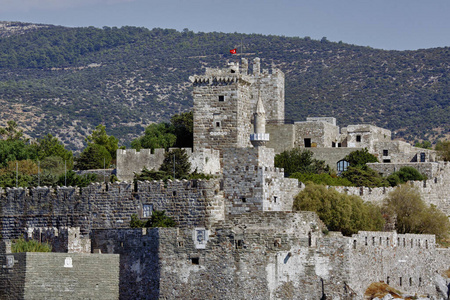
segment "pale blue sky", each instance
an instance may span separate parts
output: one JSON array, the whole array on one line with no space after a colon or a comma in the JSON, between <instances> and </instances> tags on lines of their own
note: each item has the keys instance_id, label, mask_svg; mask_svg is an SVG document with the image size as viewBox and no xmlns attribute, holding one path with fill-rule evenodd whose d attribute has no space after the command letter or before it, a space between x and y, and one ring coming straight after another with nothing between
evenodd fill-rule
<instances>
[{"instance_id":1,"label":"pale blue sky","mask_svg":"<svg viewBox=\"0 0 450 300\"><path fill-rule=\"evenodd\" d=\"M157 27L181 30L186 27L195 32L201 31L206 32L216 31L221 32L255 33L303 37L308 36L314 39L326 37L330 40L383 49L410 50L426 48L450 46L450 0L277 0L165 0L0 0L0 21L16 21L71 26L139 26L151 29Z\"/></svg>"}]
</instances>

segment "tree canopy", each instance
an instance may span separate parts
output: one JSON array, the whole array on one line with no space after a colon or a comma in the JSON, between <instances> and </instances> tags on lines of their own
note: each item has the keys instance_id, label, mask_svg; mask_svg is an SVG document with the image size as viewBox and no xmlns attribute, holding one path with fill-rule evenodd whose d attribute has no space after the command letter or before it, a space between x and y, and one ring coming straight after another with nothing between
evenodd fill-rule
<instances>
[{"instance_id":1,"label":"tree canopy","mask_svg":"<svg viewBox=\"0 0 450 300\"><path fill-rule=\"evenodd\" d=\"M395 227L398 233L432 234L435 234L437 239L441 241L448 237L448 235L450 228L450 224L447 216L439 210L433 205L429 206L423 202L417 189L408 185L400 185L394 189L384 201L384 207L385 213L396 216L396 222Z\"/></svg>"},{"instance_id":2,"label":"tree canopy","mask_svg":"<svg viewBox=\"0 0 450 300\"><path fill-rule=\"evenodd\" d=\"M313 153L308 150L303 150L298 148L294 148L294 149L283 152L275 156L275 166L280 168L284 168L285 176L289 176L290 174L298 172L303 173L314 174L327 173L330 169L328 165L326 165L324 161L313 159Z\"/></svg>"},{"instance_id":3,"label":"tree canopy","mask_svg":"<svg viewBox=\"0 0 450 300\"><path fill-rule=\"evenodd\" d=\"M310 183L295 198L293 206L293 210L309 211L313 211L317 213L319 217L325 224L329 230L336 231L340 231L345 235L350 235L356 233L361 230L374 231L382 230L384 225L384 220L382 216L380 208L370 203L364 202L360 197L351 195L342 194L331 188L329 189L322 185Z\"/></svg>"}]
</instances>

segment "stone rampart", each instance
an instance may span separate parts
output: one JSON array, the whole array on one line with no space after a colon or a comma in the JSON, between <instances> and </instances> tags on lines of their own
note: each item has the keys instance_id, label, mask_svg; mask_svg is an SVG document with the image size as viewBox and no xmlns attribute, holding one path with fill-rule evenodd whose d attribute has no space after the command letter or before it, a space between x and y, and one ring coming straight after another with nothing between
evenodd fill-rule
<instances>
[{"instance_id":1,"label":"stone rampart","mask_svg":"<svg viewBox=\"0 0 450 300\"><path fill-rule=\"evenodd\" d=\"M108 299L119 299L119 255L112 254L108 255L96 254L64 253L41 253L25 252L27 253L0 254L0 299Z\"/></svg>"},{"instance_id":2,"label":"stone rampart","mask_svg":"<svg viewBox=\"0 0 450 300\"><path fill-rule=\"evenodd\" d=\"M16 238L28 233L28 228L46 228L79 227L81 235L86 236L91 229L102 228L128 228L132 213L142 218L150 218L152 210L164 210L168 216L173 217L180 227L204 225L224 219L224 206L222 186L219 179L214 180L170 181L166 183L162 182L139 182L135 184L125 182L104 184L93 184L85 188L77 188L71 187L22 189L10 188L0 191L0 233L3 238Z\"/></svg>"},{"instance_id":3,"label":"stone rampart","mask_svg":"<svg viewBox=\"0 0 450 300\"><path fill-rule=\"evenodd\" d=\"M411 181L407 183L417 188L421 196L422 200L428 204L432 204L447 215L450 215L450 164L443 162L437 163L424 163L423 166L432 165L435 171L435 177L422 181ZM380 204L395 188L391 187L370 188L366 187L344 187L328 187L336 189L339 192L351 195L357 195L362 197L364 201L367 201Z\"/></svg>"},{"instance_id":4,"label":"stone rampart","mask_svg":"<svg viewBox=\"0 0 450 300\"><path fill-rule=\"evenodd\" d=\"M350 268L350 277L349 284L352 289L360 295L364 294L366 288L373 282L383 281L393 287L409 295L431 295L435 292L434 277L438 267L435 262L440 259L439 253L436 252L435 235L399 234L395 232L360 232L347 239L350 252L348 263Z\"/></svg>"}]
</instances>

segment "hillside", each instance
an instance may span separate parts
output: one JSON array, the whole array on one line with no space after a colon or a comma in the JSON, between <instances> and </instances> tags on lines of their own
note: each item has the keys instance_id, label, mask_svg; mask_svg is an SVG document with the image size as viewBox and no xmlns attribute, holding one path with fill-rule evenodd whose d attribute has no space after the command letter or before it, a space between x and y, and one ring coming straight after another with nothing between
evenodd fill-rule
<instances>
[{"instance_id":1,"label":"hillside","mask_svg":"<svg viewBox=\"0 0 450 300\"><path fill-rule=\"evenodd\" d=\"M189 75L203 73L205 67L224 67L228 61L238 60L229 54L228 49L243 46L243 56L252 59L257 56L261 58L263 69L274 65L286 72L286 119L303 120L308 116L335 116L340 126L359 123L369 123L391 129L395 137L407 140L444 138L450 131L450 69L450 47L411 51L387 51L328 41L324 38L320 41L308 39L251 34L195 33L186 29L182 32L158 28L151 30L133 27L111 28L68 28L57 26L2 22L0 26L0 123L14 118L32 138L51 133L58 136L72 149L81 148L85 137L98 123L104 123L109 133L119 138L126 145L150 123L167 120L175 113L189 110L192 105L191 89L188 80Z\"/></svg>"}]
</instances>

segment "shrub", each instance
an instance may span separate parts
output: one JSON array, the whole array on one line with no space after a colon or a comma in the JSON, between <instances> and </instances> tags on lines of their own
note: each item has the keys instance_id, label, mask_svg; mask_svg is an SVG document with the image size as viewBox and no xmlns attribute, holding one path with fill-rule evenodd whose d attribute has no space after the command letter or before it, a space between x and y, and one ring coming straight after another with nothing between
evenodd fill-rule
<instances>
[{"instance_id":1,"label":"shrub","mask_svg":"<svg viewBox=\"0 0 450 300\"><path fill-rule=\"evenodd\" d=\"M396 229L398 233L432 234L435 234L438 241L444 240L448 235L450 228L450 224L447 216L445 215L434 206L428 206L423 202L417 189L407 185L401 185L394 189L384 201L384 209L386 213L396 216Z\"/></svg>"},{"instance_id":2,"label":"shrub","mask_svg":"<svg viewBox=\"0 0 450 300\"><path fill-rule=\"evenodd\" d=\"M319 217L325 224L329 230L336 231L340 231L345 235L350 235L361 230L382 230L384 225L384 220L381 213L381 209L373 204L364 202L360 197L342 194L333 189L328 189L324 186L311 183L297 195L294 201L293 210L315 211Z\"/></svg>"},{"instance_id":3,"label":"shrub","mask_svg":"<svg viewBox=\"0 0 450 300\"><path fill-rule=\"evenodd\" d=\"M12 253L27 252L51 252L51 247L52 246L47 243L43 243L33 240L28 240L28 241L23 238L19 238L19 239L14 240L11 245L11 249Z\"/></svg>"},{"instance_id":4,"label":"shrub","mask_svg":"<svg viewBox=\"0 0 450 300\"><path fill-rule=\"evenodd\" d=\"M280 153L275 156L275 167L284 168L285 176L290 176L290 174L299 172L302 173L320 174L329 172L330 169L328 165L326 165L324 161L313 159L313 152L307 150L303 150L296 148Z\"/></svg>"},{"instance_id":5,"label":"shrub","mask_svg":"<svg viewBox=\"0 0 450 300\"><path fill-rule=\"evenodd\" d=\"M352 184L350 181L345 178L339 177L334 177L331 175L326 173L320 174L313 174L301 173L297 172L290 175L290 178L295 178L304 183L308 182L312 182L318 184L323 184L331 186L351 186Z\"/></svg>"}]
</instances>

